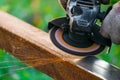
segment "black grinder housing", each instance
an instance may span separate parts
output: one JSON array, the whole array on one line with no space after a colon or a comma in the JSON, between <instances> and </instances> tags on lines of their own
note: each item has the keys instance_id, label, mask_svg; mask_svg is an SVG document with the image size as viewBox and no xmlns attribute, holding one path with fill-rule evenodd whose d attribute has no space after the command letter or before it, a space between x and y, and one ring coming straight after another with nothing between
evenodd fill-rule
<instances>
[{"instance_id":1,"label":"black grinder housing","mask_svg":"<svg viewBox=\"0 0 120 80\"><path fill-rule=\"evenodd\" d=\"M109 11L111 9L109 9L105 12L100 12L101 2L100 0L68 0L66 7L66 9L65 9L67 14L66 17L59 18L54 20L50 22L49 23L48 27L50 31L50 36L52 41L56 46L62 50L71 54L73 54L81 56L88 56L97 54L104 50L105 46L111 46L111 40L105 38L99 33L100 29L100 27L101 26L97 25L97 20L100 20L102 22Z\"/></svg>"}]
</instances>

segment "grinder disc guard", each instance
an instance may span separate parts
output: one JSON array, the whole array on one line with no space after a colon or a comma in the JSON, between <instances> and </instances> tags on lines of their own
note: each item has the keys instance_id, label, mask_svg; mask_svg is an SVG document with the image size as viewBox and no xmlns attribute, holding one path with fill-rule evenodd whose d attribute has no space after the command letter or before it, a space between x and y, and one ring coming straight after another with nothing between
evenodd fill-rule
<instances>
[{"instance_id":1,"label":"grinder disc guard","mask_svg":"<svg viewBox=\"0 0 120 80\"><path fill-rule=\"evenodd\" d=\"M104 50L105 46L98 44L94 42L91 43L91 41L90 41L90 45L86 46L81 46L81 44L80 44L73 46L74 45L67 43L69 42L65 40L64 37L65 34L66 36L65 37L67 37L69 35L67 31L65 31L62 29L55 27L53 27L50 31L50 37L52 41L56 46L62 50L71 54L82 56L88 56L97 54Z\"/></svg>"}]
</instances>

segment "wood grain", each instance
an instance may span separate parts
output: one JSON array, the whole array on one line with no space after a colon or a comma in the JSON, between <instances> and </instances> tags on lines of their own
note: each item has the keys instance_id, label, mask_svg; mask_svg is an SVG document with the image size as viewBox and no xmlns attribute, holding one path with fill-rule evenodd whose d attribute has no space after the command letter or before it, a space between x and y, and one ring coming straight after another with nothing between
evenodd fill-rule
<instances>
[{"instance_id":1,"label":"wood grain","mask_svg":"<svg viewBox=\"0 0 120 80\"><path fill-rule=\"evenodd\" d=\"M107 63L94 57L83 57L71 55L67 53L64 52L53 45L49 37L49 34L38 29L31 25L24 22L4 12L0 11L0 48L5 50L11 54L18 58L29 65L34 67L39 70L47 74L56 80L99 80L108 79L108 78L108 75L111 79L108 80L113 80L113 77L110 76L111 74L117 75L119 73L120 75L120 70L112 66L112 73L108 73L106 72L109 72L109 69L108 69L110 65ZM115 76L115 80L119 80L120 78L119 76ZM101 63L105 63L108 65L99 66L103 64ZM99 61L102 62L97 64L97 63L95 62ZM107 75L108 74L107 78L106 76L103 75ZM101 70L103 71L99 71L99 69ZM103 73L105 74L102 74Z\"/></svg>"}]
</instances>

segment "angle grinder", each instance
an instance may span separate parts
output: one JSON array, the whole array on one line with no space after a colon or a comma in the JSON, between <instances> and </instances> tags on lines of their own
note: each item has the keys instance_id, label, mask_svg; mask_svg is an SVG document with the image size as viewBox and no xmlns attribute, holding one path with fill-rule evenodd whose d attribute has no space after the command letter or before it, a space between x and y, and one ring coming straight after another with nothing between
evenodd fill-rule
<instances>
[{"instance_id":1,"label":"angle grinder","mask_svg":"<svg viewBox=\"0 0 120 80\"><path fill-rule=\"evenodd\" d=\"M64 17L58 18L49 22L48 27L50 33L50 37L53 43L60 49L68 53L81 56L87 56L94 55L99 53L105 49L105 46L111 47L111 40L109 39L104 38L99 32L100 31L100 27L97 23L98 19L99 20L102 22L110 10L110 8L105 12L101 12L100 8L101 6L101 1L99 0L68 0L66 6L65 11L66 9L66 17Z\"/></svg>"}]
</instances>

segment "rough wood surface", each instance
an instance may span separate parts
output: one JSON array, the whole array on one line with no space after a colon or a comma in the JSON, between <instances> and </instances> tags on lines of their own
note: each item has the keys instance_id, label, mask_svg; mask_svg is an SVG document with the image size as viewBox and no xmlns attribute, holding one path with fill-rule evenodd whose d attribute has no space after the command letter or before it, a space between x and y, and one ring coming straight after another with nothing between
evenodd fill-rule
<instances>
[{"instance_id":1,"label":"rough wood surface","mask_svg":"<svg viewBox=\"0 0 120 80\"><path fill-rule=\"evenodd\" d=\"M59 49L54 46L49 38L49 34L38 29L29 24L26 23L8 14L1 11L0 12L0 48L5 50L9 52L11 54L18 58L22 61L26 63L31 66L32 66L45 73L52 77L56 80L101 80L105 79L112 80L119 80L120 78L118 75L118 72L120 75L120 70L112 66L105 62L94 57L85 57L87 58L71 55L66 53ZM110 75L113 74L115 75L114 78ZM109 70L109 67L112 67L112 70ZM104 64L104 65L102 64L103 62Z\"/></svg>"}]
</instances>

